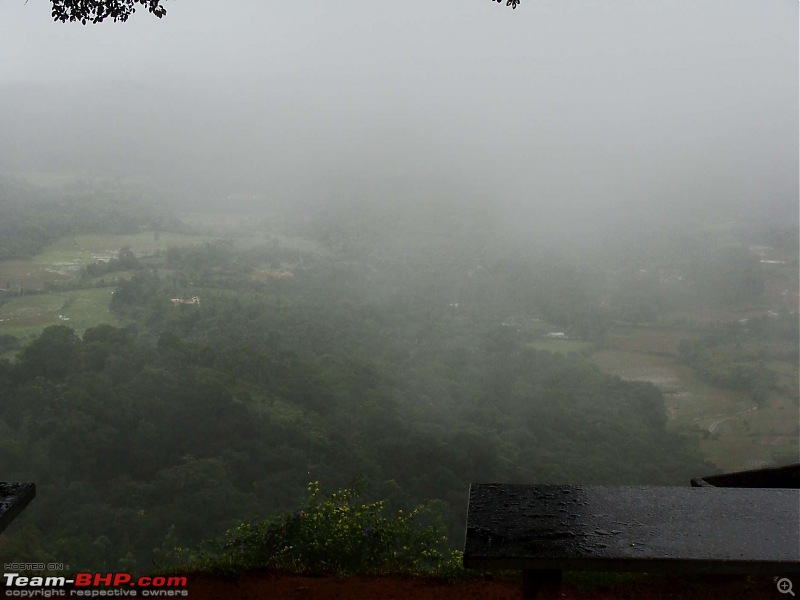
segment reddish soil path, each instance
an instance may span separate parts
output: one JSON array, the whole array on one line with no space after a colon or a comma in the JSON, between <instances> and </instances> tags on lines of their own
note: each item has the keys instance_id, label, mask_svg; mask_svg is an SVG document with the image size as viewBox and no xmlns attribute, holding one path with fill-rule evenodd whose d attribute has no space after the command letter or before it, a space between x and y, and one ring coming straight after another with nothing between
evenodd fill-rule
<instances>
[{"instance_id":1,"label":"reddish soil path","mask_svg":"<svg viewBox=\"0 0 800 600\"><path fill-rule=\"evenodd\" d=\"M306 577L253 572L237 580L218 578L206 575L189 575L188 580L189 597L193 600L420 600L519 600L521 596L521 582L512 580L448 582L416 577ZM610 584L564 583L558 591L542 597L563 600L676 600L680 599L727 600L765 600L783 597L778 594L770 578L718 578L645 577L629 581Z\"/></svg>"},{"instance_id":2,"label":"reddish soil path","mask_svg":"<svg viewBox=\"0 0 800 600\"><path fill-rule=\"evenodd\" d=\"M494 582L484 581L453 583L423 578L405 577L351 577L347 578L286 576L264 573L250 573L238 581L212 578L205 576L189 576L189 597L193 600L259 600L263 599L320 600L369 599L394 600L420 599L431 600L516 600L520 596L521 584L511 581Z\"/></svg>"}]
</instances>

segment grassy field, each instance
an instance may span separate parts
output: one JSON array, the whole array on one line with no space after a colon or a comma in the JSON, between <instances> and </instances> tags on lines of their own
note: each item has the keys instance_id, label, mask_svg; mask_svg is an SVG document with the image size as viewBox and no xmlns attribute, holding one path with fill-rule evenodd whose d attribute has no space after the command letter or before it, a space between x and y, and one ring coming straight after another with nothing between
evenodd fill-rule
<instances>
[{"instance_id":1,"label":"grassy field","mask_svg":"<svg viewBox=\"0 0 800 600\"><path fill-rule=\"evenodd\" d=\"M76 264L80 266L94 262L100 259L107 259L115 255L120 248L128 246L137 256L154 254L158 252L165 252L170 246L184 246L197 244L214 239L210 236L193 235L165 232L157 236L151 231L145 231L140 233L123 235L101 234L67 236L48 246L31 260L35 263L49 265Z\"/></svg>"},{"instance_id":2,"label":"grassy field","mask_svg":"<svg viewBox=\"0 0 800 600\"><path fill-rule=\"evenodd\" d=\"M606 334L604 341L606 347L611 349L648 354L655 354L673 356L678 356L678 346L681 340L694 337L692 333L675 329L636 327L613 327Z\"/></svg>"},{"instance_id":3,"label":"grassy field","mask_svg":"<svg viewBox=\"0 0 800 600\"><path fill-rule=\"evenodd\" d=\"M573 352L579 353L593 347L591 342L575 340L549 339L542 338L528 343L527 347L539 350L543 350L554 353L567 354Z\"/></svg>"},{"instance_id":4,"label":"grassy field","mask_svg":"<svg viewBox=\"0 0 800 600\"><path fill-rule=\"evenodd\" d=\"M59 265L35 262L34 260L27 260L15 259L0 261L0 288L16 289L19 285L28 290L40 290L44 288L46 282L66 281L76 276L79 270L79 264L65 264Z\"/></svg>"},{"instance_id":5,"label":"grassy field","mask_svg":"<svg viewBox=\"0 0 800 600\"><path fill-rule=\"evenodd\" d=\"M198 244L213 239L209 236L162 233L157 240L152 231L127 235L113 235L107 234L68 236L49 245L39 254L28 260L12 260L0 261L0 287L16 290L20 286L31 293L11 298L0 306L0 333L13 335L23 340L37 335L47 326L58 324L68 325L80 333L99 323L121 324L108 308L113 287L93 287L94 280L86 282L87 288L65 291L46 292L45 285L49 282L66 282L77 279L83 266L115 255L120 248L129 246L137 256L167 252L168 247ZM123 278L125 273L113 273L109 279Z\"/></svg>"},{"instance_id":6,"label":"grassy field","mask_svg":"<svg viewBox=\"0 0 800 600\"><path fill-rule=\"evenodd\" d=\"M11 334L23 340L37 335L47 326L59 324L66 325L81 333L86 329L101 323L116 325L122 324L108 309L113 288L94 288L52 293L33 294L14 298L0 306L0 334Z\"/></svg>"},{"instance_id":7,"label":"grassy field","mask_svg":"<svg viewBox=\"0 0 800 600\"><path fill-rule=\"evenodd\" d=\"M10 260L0 261L0 288L16 289L19 285L28 290L44 290L46 282L64 282L78 277L83 266L115 256L119 249L126 246L130 247L137 256L152 255L158 252L165 252L170 246L184 246L202 243L214 239L210 236L169 233L162 233L156 241L153 232L142 232L137 234L123 235L98 234L90 235L68 236L46 246L41 253L28 260Z\"/></svg>"},{"instance_id":8,"label":"grassy field","mask_svg":"<svg viewBox=\"0 0 800 600\"><path fill-rule=\"evenodd\" d=\"M784 393L773 393L764 405L757 408L746 393L713 387L698 378L690 367L677 363L671 356L605 349L593 353L589 360L603 371L629 380L648 381L659 387L664 393L665 402L671 424L678 429L688 428L707 432L700 444L701 452L709 461L722 469L730 471L757 468L771 463L775 455L797 455L800 439L800 409L792 396ZM794 374L796 384L796 370L782 361L781 366L782 380L788 382Z\"/></svg>"},{"instance_id":9,"label":"grassy field","mask_svg":"<svg viewBox=\"0 0 800 600\"><path fill-rule=\"evenodd\" d=\"M701 442L701 449L710 461L726 470L734 470L756 468L769 465L777 455L792 457L794 462L798 462L798 441L800 437L800 412L797 405L779 396L773 396L765 405L756 409L752 407L721 422L710 437Z\"/></svg>"},{"instance_id":10,"label":"grassy field","mask_svg":"<svg viewBox=\"0 0 800 600\"><path fill-rule=\"evenodd\" d=\"M674 358L663 356L630 351L603 349L592 354L589 360L605 372L628 380L652 382L665 391L675 391L680 385L677 368Z\"/></svg>"}]
</instances>

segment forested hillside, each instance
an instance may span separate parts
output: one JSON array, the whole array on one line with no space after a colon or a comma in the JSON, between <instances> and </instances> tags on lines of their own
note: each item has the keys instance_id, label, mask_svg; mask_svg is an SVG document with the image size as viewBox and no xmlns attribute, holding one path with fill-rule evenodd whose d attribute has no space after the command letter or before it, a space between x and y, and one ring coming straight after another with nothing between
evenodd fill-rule
<instances>
[{"instance_id":1,"label":"forested hillside","mask_svg":"<svg viewBox=\"0 0 800 600\"><path fill-rule=\"evenodd\" d=\"M0 362L0 407L3 430L0 470L7 479L37 482L38 496L6 543L6 553L88 569L131 568L142 571L170 563L175 547L193 547L239 521L267 516L294 507L312 478L331 488L359 481L370 497L387 497L400 506L434 499L455 541L461 536L469 481L492 481L681 484L706 469L689 438L667 430L663 396L654 385L606 375L577 355L536 350L520 315L532 316L535 300L508 281L526 266L516 261L457 266L459 252L434 252L414 260L395 252L359 259L329 243L313 253L263 238L261 243L240 245L233 240L170 250L158 267L129 261L134 270L114 293L110 309L129 326L100 325L78 334L65 325L48 327L11 361ZM200 304L175 304L169 299L198 296ZM582 305L560 306L572 319ZM452 238L435 242L441 248L454 243Z\"/></svg>"}]
</instances>

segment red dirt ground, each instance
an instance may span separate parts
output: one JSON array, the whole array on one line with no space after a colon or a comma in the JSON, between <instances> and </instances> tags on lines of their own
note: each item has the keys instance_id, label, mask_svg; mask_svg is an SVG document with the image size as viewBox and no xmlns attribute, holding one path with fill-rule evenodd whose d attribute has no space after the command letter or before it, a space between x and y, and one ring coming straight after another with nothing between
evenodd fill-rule
<instances>
[{"instance_id":1,"label":"red dirt ground","mask_svg":"<svg viewBox=\"0 0 800 600\"><path fill-rule=\"evenodd\" d=\"M489 581L485 580L449 582L413 577L307 577L257 572L251 572L237 580L201 575L188 575L189 597L193 600L372 600L517 600L522 597L520 581L508 580ZM562 600L674 600L683 599L736 600L740 599L765 600L779 597L771 578L720 578L640 577L633 580L610 584L565 582L557 589L540 597Z\"/></svg>"}]
</instances>

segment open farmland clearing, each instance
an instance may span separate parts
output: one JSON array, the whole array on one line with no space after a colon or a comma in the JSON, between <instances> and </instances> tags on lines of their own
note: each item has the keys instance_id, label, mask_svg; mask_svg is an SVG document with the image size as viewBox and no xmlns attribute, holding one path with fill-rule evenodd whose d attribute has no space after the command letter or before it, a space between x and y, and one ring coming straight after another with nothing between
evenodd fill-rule
<instances>
[{"instance_id":1,"label":"open farmland clearing","mask_svg":"<svg viewBox=\"0 0 800 600\"><path fill-rule=\"evenodd\" d=\"M118 326L122 324L119 319L108 308L113 289L109 287L83 289L60 292L33 294L13 298L0 306L0 333L13 335L19 338L38 335L41 330L48 326L62 324L70 327L80 334L90 327L103 323L107 323Z\"/></svg>"},{"instance_id":2,"label":"open farmland clearing","mask_svg":"<svg viewBox=\"0 0 800 600\"><path fill-rule=\"evenodd\" d=\"M42 252L29 259L17 259L0 261L0 310L0 333L13 335L22 339L37 335L46 327L59 324L68 325L79 333L90 327L103 323L121 325L120 319L110 312L109 304L114 288L110 286L96 287L102 277L93 279L80 282L81 269L86 265L108 260L116 256L120 248L129 247L139 257L166 253L168 247L194 245L213 239L208 236L182 234L165 232L156 236L152 231L134 234L122 235L102 234L67 236L45 247ZM104 277L107 282L130 277L131 271L119 271ZM72 290L47 289L49 285L71 284Z\"/></svg>"},{"instance_id":3,"label":"open farmland clearing","mask_svg":"<svg viewBox=\"0 0 800 600\"><path fill-rule=\"evenodd\" d=\"M691 367L677 362L675 357L607 349L595 352L588 360L604 371L627 380L652 382L663 392L670 423L679 428L687 427L704 432L704 439L700 442L703 455L720 468L731 470L751 468L771 464L775 457L796 454L798 439L798 404L790 394L772 393L762 406L756 406L746 392L715 387L699 379ZM781 369L777 369L783 382L788 383L797 370L780 360Z\"/></svg>"}]
</instances>

